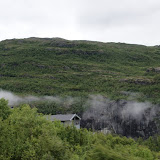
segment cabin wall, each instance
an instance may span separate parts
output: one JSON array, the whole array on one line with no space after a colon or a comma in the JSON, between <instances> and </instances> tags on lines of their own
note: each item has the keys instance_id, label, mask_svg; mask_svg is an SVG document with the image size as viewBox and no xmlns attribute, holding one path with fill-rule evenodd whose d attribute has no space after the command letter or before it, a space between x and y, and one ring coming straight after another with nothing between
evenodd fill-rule
<instances>
[{"instance_id":1,"label":"cabin wall","mask_svg":"<svg viewBox=\"0 0 160 160\"><path fill-rule=\"evenodd\" d=\"M80 120L74 120L74 126L78 129L80 129Z\"/></svg>"},{"instance_id":2,"label":"cabin wall","mask_svg":"<svg viewBox=\"0 0 160 160\"><path fill-rule=\"evenodd\" d=\"M74 120L70 121L66 121L62 123L66 126L70 126L73 125L78 129L80 129L80 120Z\"/></svg>"},{"instance_id":3,"label":"cabin wall","mask_svg":"<svg viewBox=\"0 0 160 160\"><path fill-rule=\"evenodd\" d=\"M72 125L72 121L65 121L64 124L66 126L71 126Z\"/></svg>"}]
</instances>

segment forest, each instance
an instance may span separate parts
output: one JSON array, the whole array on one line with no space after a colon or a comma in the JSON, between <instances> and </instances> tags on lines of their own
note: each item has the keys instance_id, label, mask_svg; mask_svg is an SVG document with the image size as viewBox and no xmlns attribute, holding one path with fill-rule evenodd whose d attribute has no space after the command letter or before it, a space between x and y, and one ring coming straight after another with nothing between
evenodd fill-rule
<instances>
[{"instance_id":1,"label":"forest","mask_svg":"<svg viewBox=\"0 0 160 160\"><path fill-rule=\"evenodd\" d=\"M4 99L0 99L0 145L0 160L14 160L21 159L26 160L30 159L35 160L53 160L51 159L58 160L105 160L158 160L160 157L160 136L151 137L145 141L140 138L135 140L131 138L122 137L122 136L108 134L106 135L102 133L98 132L92 132L86 129L80 129L78 130L73 126L64 127L59 121L54 122L54 123L46 119L43 114L37 112L36 108L32 108L28 105L22 105L13 109L8 106L8 102Z\"/></svg>"}]
</instances>

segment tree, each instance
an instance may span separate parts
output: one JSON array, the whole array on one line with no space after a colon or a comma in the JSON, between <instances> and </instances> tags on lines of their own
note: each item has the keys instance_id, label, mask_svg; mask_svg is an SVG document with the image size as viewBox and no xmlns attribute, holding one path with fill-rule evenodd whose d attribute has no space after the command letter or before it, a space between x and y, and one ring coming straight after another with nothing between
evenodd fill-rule
<instances>
[{"instance_id":1,"label":"tree","mask_svg":"<svg viewBox=\"0 0 160 160\"><path fill-rule=\"evenodd\" d=\"M3 120L7 118L11 112L11 110L8 105L8 101L3 98L1 99L0 100L0 118Z\"/></svg>"},{"instance_id":2,"label":"tree","mask_svg":"<svg viewBox=\"0 0 160 160\"><path fill-rule=\"evenodd\" d=\"M28 105L24 105L20 107L13 109L12 113L8 118L3 121L0 121L0 130L1 128L0 140L1 144L0 149L0 159L12 159L10 160L17 159L29 159L36 160L40 159L44 160L49 159L49 160L53 159L62 160L69 159L69 155L70 153L67 149L65 143L58 137L56 132L57 129L53 123L47 120L46 120L44 116L40 114L38 114L36 109L31 109Z\"/></svg>"}]
</instances>

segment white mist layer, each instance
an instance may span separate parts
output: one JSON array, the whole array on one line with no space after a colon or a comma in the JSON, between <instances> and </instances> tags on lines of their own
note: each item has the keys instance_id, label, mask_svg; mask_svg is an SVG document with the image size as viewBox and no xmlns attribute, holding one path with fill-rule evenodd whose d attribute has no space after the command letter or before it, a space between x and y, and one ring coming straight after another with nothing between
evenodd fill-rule
<instances>
[{"instance_id":1,"label":"white mist layer","mask_svg":"<svg viewBox=\"0 0 160 160\"><path fill-rule=\"evenodd\" d=\"M39 101L47 101L54 102L58 104L62 104L62 102L64 106L65 105L66 107L71 105L75 102L73 101L76 101L76 98L68 97L62 98L64 97L52 96L39 96L41 97L31 96L32 95L21 97L23 96L18 96L11 92L7 91L1 89L0 92L0 99L3 98L7 100L8 100L8 104L9 106L13 106L18 105L22 103L29 103Z\"/></svg>"},{"instance_id":2,"label":"white mist layer","mask_svg":"<svg viewBox=\"0 0 160 160\"><path fill-rule=\"evenodd\" d=\"M118 102L116 101L111 101L111 100L100 95L90 95L88 99L83 103L86 110L83 114L82 118L85 120L86 119L93 119L97 121L101 121L110 122L112 121L113 117L118 116L122 119L125 120L130 119L134 119L137 121L141 121L141 120L145 115L146 122L148 122L153 119L157 112L159 112L159 107L156 106L148 102L143 102L143 103L132 101L124 101L122 100ZM62 106L67 108L78 102L82 102L80 97L71 97L47 96L43 96L39 97L28 95L30 96L23 96L25 97L18 96L11 92L3 90L0 90L0 99L4 98L9 101L9 106L13 106L18 105L22 103L29 103L39 101L45 101L54 102L61 105Z\"/></svg>"},{"instance_id":3,"label":"white mist layer","mask_svg":"<svg viewBox=\"0 0 160 160\"><path fill-rule=\"evenodd\" d=\"M101 121L109 122L113 121L114 117L118 116L121 120L126 120L133 119L139 122L144 118L145 118L146 123L152 120L153 120L154 116L159 112L159 107L148 102L140 102L130 101L120 100L119 102L117 101L112 101L100 95L91 95L87 101L87 105L90 107L84 112L83 117L83 119L93 119L99 122Z\"/></svg>"}]
</instances>

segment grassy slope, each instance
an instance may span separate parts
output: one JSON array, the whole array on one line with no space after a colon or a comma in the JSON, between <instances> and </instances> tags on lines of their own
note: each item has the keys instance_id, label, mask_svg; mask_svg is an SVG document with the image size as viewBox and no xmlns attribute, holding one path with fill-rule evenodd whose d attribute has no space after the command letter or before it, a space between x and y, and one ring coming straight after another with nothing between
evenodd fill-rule
<instances>
[{"instance_id":1,"label":"grassy slope","mask_svg":"<svg viewBox=\"0 0 160 160\"><path fill-rule=\"evenodd\" d=\"M141 98L143 100L149 100L153 102L160 103L160 74L152 72L146 72L147 69L151 67L160 67L160 47L148 47L139 45L135 45L118 43L106 43L83 41L69 41L58 38L50 39L31 38L27 39L7 40L0 42L0 88L13 91L20 94L49 95L64 95L81 96L91 94L102 94L114 99L126 98L126 95L122 94L122 91L138 92L144 94ZM138 78L144 84L136 83L136 82ZM131 79L125 83L124 79Z\"/></svg>"}]
</instances>

